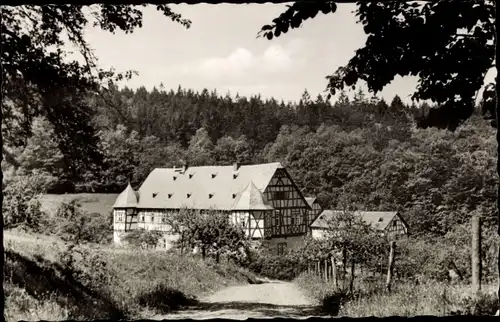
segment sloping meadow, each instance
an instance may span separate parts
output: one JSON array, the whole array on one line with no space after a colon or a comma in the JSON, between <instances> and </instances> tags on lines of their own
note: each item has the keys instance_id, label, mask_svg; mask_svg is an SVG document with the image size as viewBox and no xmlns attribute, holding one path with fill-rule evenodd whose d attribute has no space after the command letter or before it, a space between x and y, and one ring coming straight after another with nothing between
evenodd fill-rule
<instances>
[{"instance_id":1,"label":"sloping meadow","mask_svg":"<svg viewBox=\"0 0 500 322\"><path fill-rule=\"evenodd\" d=\"M64 243L56 237L30 234L19 231L5 231L6 273L5 287L6 293L6 316L8 320L112 319L140 318L159 313L165 313L195 304L198 297L208 294L225 286L256 282L255 276L230 263L217 264L194 257L159 251L150 251L118 249L96 245L72 245Z\"/></svg>"}]
</instances>

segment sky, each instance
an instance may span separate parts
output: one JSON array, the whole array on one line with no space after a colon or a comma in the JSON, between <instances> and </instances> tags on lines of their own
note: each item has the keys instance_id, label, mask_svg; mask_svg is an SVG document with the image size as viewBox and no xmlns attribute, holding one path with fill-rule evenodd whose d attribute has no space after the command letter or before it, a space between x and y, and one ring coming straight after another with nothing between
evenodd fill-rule
<instances>
[{"instance_id":1,"label":"sky","mask_svg":"<svg viewBox=\"0 0 500 322\"><path fill-rule=\"evenodd\" d=\"M257 38L257 33L263 25L268 24L286 9L286 4L222 4L170 5L173 11L192 21L191 27L187 29L165 17L153 7L147 7L144 11L143 27L130 34L118 31L114 34L91 27L86 30L85 37L98 58L100 67L113 67L119 71L134 69L140 74L124 84L133 89L143 86L149 89L163 85L165 89L189 88L199 92L205 88L210 91L215 89L219 94L224 95L229 92L233 98L237 92L241 96L261 95L261 97L287 101L298 101L306 88L313 99L319 94L326 95L325 91L327 84L326 76L331 74L339 67L345 65L354 54L355 50L364 46L366 36L354 13L355 4L339 4L336 13L327 15L320 13L313 19L306 20L300 28L291 30L275 39ZM405 101L409 102L418 80L414 77L397 78L377 95L390 102L396 93Z\"/></svg>"}]
</instances>

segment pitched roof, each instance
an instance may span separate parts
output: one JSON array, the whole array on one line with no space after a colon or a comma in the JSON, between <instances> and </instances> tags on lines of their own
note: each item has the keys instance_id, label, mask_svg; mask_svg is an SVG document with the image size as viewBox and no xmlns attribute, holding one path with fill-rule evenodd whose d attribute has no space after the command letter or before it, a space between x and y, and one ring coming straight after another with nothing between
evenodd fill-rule
<instances>
[{"instance_id":1,"label":"pitched roof","mask_svg":"<svg viewBox=\"0 0 500 322\"><path fill-rule=\"evenodd\" d=\"M125 208L136 207L138 202L138 197L136 193L129 183L125 189L117 198L113 206L113 208Z\"/></svg>"},{"instance_id":2,"label":"pitched roof","mask_svg":"<svg viewBox=\"0 0 500 322\"><path fill-rule=\"evenodd\" d=\"M268 210L275 209L271 206L266 204L263 197L261 192L257 189L252 180L250 182L240 195L232 207L232 210Z\"/></svg>"},{"instance_id":3,"label":"pitched roof","mask_svg":"<svg viewBox=\"0 0 500 322\"><path fill-rule=\"evenodd\" d=\"M311 208L312 208L313 205L316 200L316 197L305 197L306 202L308 203Z\"/></svg>"},{"instance_id":4,"label":"pitched roof","mask_svg":"<svg viewBox=\"0 0 500 322\"><path fill-rule=\"evenodd\" d=\"M361 216L362 220L373 227L380 230L384 230L392 220L399 212L394 211L390 212L372 211L355 211L354 214L360 216ZM325 229L329 227L332 219L337 215L342 213L342 211L336 210L324 210L318 217L311 225L311 228L318 228Z\"/></svg>"},{"instance_id":5,"label":"pitched roof","mask_svg":"<svg viewBox=\"0 0 500 322\"><path fill-rule=\"evenodd\" d=\"M242 165L235 171L233 165L227 166L210 166L188 167L184 173L181 169L171 168L158 168L153 170L143 183L139 190L139 201L136 208L152 208L175 209L187 208L194 209L206 209L231 210L236 201L241 199L241 194L248 185L252 181L256 189L262 193L269 183L276 170L283 167L279 162L273 163L250 165Z\"/></svg>"}]
</instances>

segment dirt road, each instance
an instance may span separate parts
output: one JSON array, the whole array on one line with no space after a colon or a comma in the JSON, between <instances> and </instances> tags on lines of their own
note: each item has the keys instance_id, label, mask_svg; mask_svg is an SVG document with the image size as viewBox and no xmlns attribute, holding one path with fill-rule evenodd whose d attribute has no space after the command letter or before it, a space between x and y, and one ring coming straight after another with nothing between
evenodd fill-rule
<instances>
[{"instance_id":1,"label":"dirt road","mask_svg":"<svg viewBox=\"0 0 500 322\"><path fill-rule=\"evenodd\" d=\"M319 307L302 293L294 284L282 282L269 282L264 284L246 285L229 287L200 300L200 303L194 307L181 311L166 315L158 316L157 319L206 319L215 318L236 319L276 317L306 318L312 316L326 316L323 314L319 313Z\"/></svg>"}]
</instances>

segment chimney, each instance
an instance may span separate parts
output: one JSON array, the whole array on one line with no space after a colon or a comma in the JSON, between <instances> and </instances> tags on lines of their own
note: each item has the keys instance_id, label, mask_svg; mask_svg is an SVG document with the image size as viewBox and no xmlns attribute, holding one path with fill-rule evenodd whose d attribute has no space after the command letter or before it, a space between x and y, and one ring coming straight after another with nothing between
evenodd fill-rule
<instances>
[{"instance_id":1,"label":"chimney","mask_svg":"<svg viewBox=\"0 0 500 322\"><path fill-rule=\"evenodd\" d=\"M233 165L233 171L236 171L234 172L238 171L239 166L237 162L234 162Z\"/></svg>"}]
</instances>

